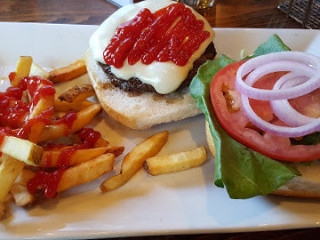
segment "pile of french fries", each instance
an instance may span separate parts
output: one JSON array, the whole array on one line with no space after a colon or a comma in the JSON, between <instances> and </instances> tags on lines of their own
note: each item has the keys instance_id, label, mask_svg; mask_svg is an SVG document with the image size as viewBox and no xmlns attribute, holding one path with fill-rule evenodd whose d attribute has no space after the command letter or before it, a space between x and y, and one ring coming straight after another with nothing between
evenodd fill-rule
<instances>
[{"instance_id":1,"label":"pile of french fries","mask_svg":"<svg viewBox=\"0 0 320 240\"><path fill-rule=\"evenodd\" d=\"M101 110L100 104L87 100L94 95L94 91L91 86L83 85L85 86L75 86L67 90L61 96L43 95L25 119L29 120L38 116L43 112L53 107L54 111L54 117L61 117L71 111L76 112L76 118L68 128L65 124L45 124L41 121L31 128L28 139L23 139L12 136L4 136L3 140L0 146L0 152L2 152L0 159L0 215L5 214L6 204L11 198L19 206L27 206L34 202L39 195L29 193L27 186L28 182L34 177L39 170L52 171L58 168L58 159L64 150L77 145L76 133L87 126ZM115 157L121 155L124 150L123 146L117 146L109 147L109 142L105 139L101 138L97 140L92 148L78 149L73 152L70 158L69 167L63 172L56 191L59 192L64 191L70 188L93 180L107 172L112 171ZM51 80L54 84L71 80L86 73L86 67L84 61L80 60L75 63L63 68L56 69L50 72L33 63L33 59L29 56L22 56L18 61L14 77L11 81L11 86L18 86L20 81L27 76L38 76L44 79ZM61 145L48 149L44 148L48 143L67 136L72 143L61 147ZM26 102L30 101L30 96L27 97Z\"/></svg>"},{"instance_id":2,"label":"pile of french fries","mask_svg":"<svg viewBox=\"0 0 320 240\"><path fill-rule=\"evenodd\" d=\"M31 128L28 139L23 139L12 136L4 136L0 148L0 218L4 216L9 202L14 201L17 206L25 207L33 203L39 198L43 198L43 188L39 187L37 194L31 194L27 187L29 181L36 175L37 171L52 171L59 167L58 160L64 150L78 144L76 133L87 126L101 110L101 106L87 99L95 95L95 91L90 84L74 85L59 96L45 96L41 98L31 112L27 115L27 120L37 117L43 112L53 107L55 116L61 117L71 111L76 112L77 117L68 129L64 124L45 124L41 121ZM106 192L114 190L128 182L139 170L144 168L151 175L156 175L180 171L202 165L207 159L205 147L200 147L187 151L164 156L156 156L168 140L169 132L163 131L148 138L137 145L123 158L120 173L109 178L100 185L101 192ZM124 151L124 146L109 146L109 141L101 137L94 144L93 148L78 149L71 154L68 168L63 173L58 184L56 191L58 193L79 185L93 180L113 170L115 158L121 155ZM22 79L28 76L37 76L51 81L55 84L72 80L86 73L85 61L80 60L68 66L56 69L49 72L34 63L32 58L28 56L22 56L18 61L14 77L11 81L12 86L17 86ZM52 141L56 141L67 136L71 144L45 149L46 144ZM30 97L25 100L30 101Z\"/></svg>"}]
</instances>

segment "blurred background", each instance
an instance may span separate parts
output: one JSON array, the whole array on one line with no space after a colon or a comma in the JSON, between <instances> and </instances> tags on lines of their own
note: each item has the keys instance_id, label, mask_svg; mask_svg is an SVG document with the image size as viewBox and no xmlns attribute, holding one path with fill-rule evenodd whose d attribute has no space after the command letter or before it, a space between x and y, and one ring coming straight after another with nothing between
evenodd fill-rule
<instances>
[{"instance_id":1,"label":"blurred background","mask_svg":"<svg viewBox=\"0 0 320 240\"><path fill-rule=\"evenodd\" d=\"M266 1L266 4L271 4L285 15L303 26L303 27L307 28L320 29L320 0L291 0L275 1L269 0L271 1ZM237 1L241 4L236 4L234 0L176 0L176 1L185 3L193 7L200 13L205 16L212 26L219 26L225 22L217 22L216 19L219 19L220 21L225 20L223 16L226 11L226 7L228 12L233 11L231 10L233 7L234 15L238 14L247 15L246 9L248 9L248 4L255 6L255 1ZM144 1L142 0L107 0L117 6L123 6L130 3L134 3ZM262 7L261 11L265 10Z\"/></svg>"},{"instance_id":2,"label":"blurred background","mask_svg":"<svg viewBox=\"0 0 320 240\"><path fill-rule=\"evenodd\" d=\"M205 9L198 9L209 21L212 27L227 28L225 27L240 28L319 28L320 19L319 10L320 0L215 0L213 7ZM98 25L102 23L105 19L118 9L120 5L124 5L136 0L87 0L85 1L73 0L1 0L0 11L1 21L26 22L37 22L73 24ZM288 9L292 9L289 12L289 18L287 15ZM305 18L305 24L301 23ZM306 12L310 14L305 15Z\"/></svg>"}]
</instances>

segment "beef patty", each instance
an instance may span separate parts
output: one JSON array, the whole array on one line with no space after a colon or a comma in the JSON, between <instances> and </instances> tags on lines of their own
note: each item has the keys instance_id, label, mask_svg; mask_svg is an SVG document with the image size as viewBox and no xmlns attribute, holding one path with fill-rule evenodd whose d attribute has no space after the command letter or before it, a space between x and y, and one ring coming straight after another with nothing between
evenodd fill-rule
<instances>
[{"instance_id":1,"label":"beef patty","mask_svg":"<svg viewBox=\"0 0 320 240\"><path fill-rule=\"evenodd\" d=\"M104 72L106 73L112 85L121 89L125 91L130 92L134 94L140 94L146 92L152 92L157 93L153 86L152 85L143 83L139 78L133 77L127 80L122 79L115 76L111 71L111 66L106 64L99 63ZM216 54L216 51L213 43L210 43L207 48L203 55L197 60L194 62L193 69L190 70L187 77L183 82L178 89L179 90L183 89L188 86L195 75L196 75L198 68L208 60L213 60Z\"/></svg>"}]
</instances>

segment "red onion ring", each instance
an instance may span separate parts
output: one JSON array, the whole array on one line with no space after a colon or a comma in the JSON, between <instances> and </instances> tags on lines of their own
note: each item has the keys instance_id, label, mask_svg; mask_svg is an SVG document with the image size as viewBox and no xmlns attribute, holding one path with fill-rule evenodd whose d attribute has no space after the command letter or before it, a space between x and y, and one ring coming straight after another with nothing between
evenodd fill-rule
<instances>
[{"instance_id":1,"label":"red onion ring","mask_svg":"<svg viewBox=\"0 0 320 240\"><path fill-rule=\"evenodd\" d=\"M300 137L320 130L320 119L311 118L296 111L289 103L287 99L295 98L309 93L320 87L320 59L313 55L300 52L278 52L257 57L249 60L242 65L238 70L236 77L236 89L241 93L242 109L252 123L262 130L271 134L287 137ZM271 101L271 105L277 117L290 126L280 126L269 123L260 118L253 110L249 102L249 97L254 99ZM278 72L280 71L286 71L290 72L280 78L274 86L272 90L260 89L251 86L263 76L270 73ZM247 79L243 80L244 76Z\"/></svg>"},{"instance_id":2,"label":"red onion ring","mask_svg":"<svg viewBox=\"0 0 320 240\"><path fill-rule=\"evenodd\" d=\"M236 77L236 89L241 93L251 98L262 100L275 100L295 98L309 93L315 89L320 87L320 60L316 56L300 52L293 52L282 52L272 53L253 58L244 63L238 70ZM305 75L310 78L310 79L301 85L286 89L272 90L258 89L251 86L261 77L269 73L278 72L280 71L296 71ZM245 81L243 79L246 75L247 77Z\"/></svg>"},{"instance_id":3,"label":"red onion ring","mask_svg":"<svg viewBox=\"0 0 320 240\"><path fill-rule=\"evenodd\" d=\"M300 126L305 125L314 121L316 118L309 117L300 113L293 108L287 100L273 100L275 101L270 101L270 104L272 108L275 115L283 122L290 126L296 127ZM308 80L307 79L306 77L296 73L290 72L292 73L288 73L280 78L276 83L273 88L273 89L277 89L295 86L304 82Z\"/></svg>"},{"instance_id":4,"label":"red onion ring","mask_svg":"<svg viewBox=\"0 0 320 240\"><path fill-rule=\"evenodd\" d=\"M242 94L241 99L242 103L242 107L244 112L255 126L256 126L260 129L271 134L277 135L285 137L299 137L307 135L316 132L316 131L320 131L320 118L308 124L302 126L296 127L288 127L275 125L265 121L258 116L253 110L250 105L248 97Z\"/></svg>"}]
</instances>

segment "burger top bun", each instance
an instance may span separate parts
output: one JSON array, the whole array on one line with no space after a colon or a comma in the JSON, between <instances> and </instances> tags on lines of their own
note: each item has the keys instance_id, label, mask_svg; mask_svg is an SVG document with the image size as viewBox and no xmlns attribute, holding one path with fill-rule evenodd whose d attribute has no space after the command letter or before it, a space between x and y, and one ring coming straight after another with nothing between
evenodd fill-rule
<instances>
[{"instance_id":1,"label":"burger top bun","mask_svg":"<svg viewBox=\"0 0 320 240\"><path fill-rule=\"evenodd\" d=\"M302 176L295 177L275 191L271 194L291 197L314 198L320 198L320 177L319 173L320 169L320 164L319 159L309 164L299 164L298 169ZM216 153L213 138L209 129L209 125L206 120L205 129L208 146L214 157L215 157ZM241 161L241 159L238 160Z\"/></svg>"}]
</instances>

